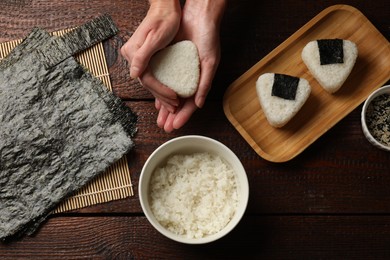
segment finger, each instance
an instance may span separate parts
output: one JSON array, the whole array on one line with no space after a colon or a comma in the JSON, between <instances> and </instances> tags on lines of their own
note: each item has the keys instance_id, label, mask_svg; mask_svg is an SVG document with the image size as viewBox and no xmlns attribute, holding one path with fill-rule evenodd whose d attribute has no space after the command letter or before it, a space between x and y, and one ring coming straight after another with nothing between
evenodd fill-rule
<instances>
[{"instance_id":1,"label":"finger","mask_svg":"<svg viewBox=\"0 0 390 260\"><path fill-rule=\"evenodd\" d=\"M146 30L145 27L142 22L141 24L132 35L121 48L121 54L129 63L130 64L132 60L134 55L136 52L142 45L144 43L147 36Z\"/></svg>"},{"instance_id":2,"label":"finger","mask_svg":"<svg viewBox=\"0 0 390 260\"><path fill-rule=\"evenodd\" d=\"M120 51L121 55L129 62L130 65L133 56L136 51L139 47L139 44L136 44L134 38L130 38L121 48Z\"/></svg>"},{"instance_id":3,"label":"finger","mask_svg":"<svg viewBox=\"0 0 390 260\"><path fill-rule=\"evenodd\" d=\"M150 46L145 46L145 44L140 47L140 48L136 50L132 58L131 57L130 72L130 77L133 78L139 78L146 68L149 61L152 55L153 55L155 51L154 49L146 48Z\"/></svg>"},{"instance_id":4,"label":"finger","mask_svg":"<svg viewBox=\"0 0 390 260\"><path fill-rule=\"evenodd\" d=\"M158 98L161 102L169 104L176 107L179 105L180 101L176 93L171 89L166 86L156 79L152 73L148 70L141 76L142 85L152 92L154 96Z\"/></svg>"},{"instance_id":5,"label":"finger","mask_svg":"<svg viewBox=\"0 0 390 260\"><path fill-rule=\"evenodd\" d=\"M166 98L162 96L158 93L154 91L154 90L143 83L141 78L138 78L138 82L152 94L155 98L155 107L158 111L160 109L161 105L163 105L167 107L172 113L175 111L177 106L169 104L172 103L168 98L166 101Z\"/></svg>"},{"instance_id":6,"label":"finger","mask_svg":"<svg viewBox=\"0 0 390 260\"><path fill-rule=\"evenodd\" d=\"M162 102L157 98L155 98L155 107L158 111L159 109L160 111L161 107L165 107L165 109L166 109L171 113L175 113L177 109L177 107L170 106L169 104L166 104Z\"/></svg>"},{"instance_id":7,"label":"finger","mask_svg":"<svg viewBox=\"0 0 390 260\"><path fill-rule=\"evenodd\" d=\"M175 112L178 105L174 105L177 103L175 102L170 100L162 96L158 93L151 89L147 86L143 84L141 78L138 78L139 83L149 91L155 98L155 107L158 111L159 110L161 106L165 106L169 111L169 112L173 113ZM171 103L173 102L173 106ZM179 104L178 102L177 104Z\"/></svg>"},{"instance_id":8,"label":"finger","mask_svg":"<svg viewBox=\"0 0 390 260\"><path fill-rule=\"evenodd\" d=\"M151 91L152 95L156 98L154 99L159 101L158 102L159 106L158 108L155 100L155 105L155 106L157 110L161 109L161 107L165 107L170 113L175 113L177 109L177 106L171 105L171 104L164 101L164 98L160 98L158 94Z\"/></svg>"},{"instance_id":9,"label":"finger","mask_svg":"<svg viewBox=\"0 0 390 260\"><path fill-rule=\"evenodd\" d=\"M169 133L176 129L173 127L173 123L177 115L178 114L170 113L169 113L165 121L164 126L164 131L168 133Z\"/></svg>"},{"instance_id":10,"label":"finger","mask_svg":"<svg viewBox=\"0 0 390 260\"><path fill-rule=\"evenodd\" d=\"M127 42L121 47L120 51L121 55L128 61L130 61L130 57L129 56L127 48L128 49L127 43L129 42Z\"/></svg>"},{"instance_id":11,"label":"finger","mask_svg":"<svg viewBox=\"0 0 390 260\"><path fill-rule=\"evenodd\" d=\"M121 55L125 57L125 59L129 62L130 66L130 75L132 78L136 78L140 76L146 68L149 61L152 55L160 49L161 49L158 43L152 45L150 40L153 36L149 33L144 30L141 30L142 26L140 26L134 33L132 37L122 46L121 51Z\"/></svg>"},{"instance_id":12,"label":"finger","mask_svg":"<svg viewBox=\"0 0 390 260\"><path fill-rule=\"evenodd\" d=\"M147 34L143 42L136 51L133 56L131 62L130 72L130 76L133 78L139 77L145 70L152 56L158 51L165 47L169 42L161 35L157 32L150 30Z\"/></svg>"},{"instance_id":13,"label":"finger","mask_svg":"<svg viewBox=\"0 0 390 260\"><path fill-rule=\"evenodd\" d=\"M218 63L216 60L212 59L211 60L203 61L201 63L201 73L198 90L197 91L195 95L195 103L198 108L202 108L204 104L209 91L211 87L213 78L214 78Z\"/></svg>"},{"instance_id":14,"label":"finger","mask_svg":"<svg viewBox=\"0 0 390 260\"><path fill-rule=\"evenodd\" d=\"M199 107L197 107L192 99L188 99L179 110L178 110L174 119L172 122L172 128L177 129L178 129L185 125L185 123L189 120L192 115L197 109Z\"/></svg>"},{"instance_id":15,"label":"finger","mask_svg":"<svg viewBox=\"0 0 390 260\"><path fill-rule=\"evenodd\" d=\"M164 128L165 123L167 118L169 114L169 111L163 106L162 106L159 111L157 119L157 126L161 128Z\"/></svg>"},{"instance_id":16,"label":"finger","mask_svg":"<svg viewBox=\"0 0 390 260\"><path fill-rule=\"evenodd\" d=\"M158 110L162 109L161 108L161 101L157 98L155 98L155 108Z\"/></svg>"}]
</instances>

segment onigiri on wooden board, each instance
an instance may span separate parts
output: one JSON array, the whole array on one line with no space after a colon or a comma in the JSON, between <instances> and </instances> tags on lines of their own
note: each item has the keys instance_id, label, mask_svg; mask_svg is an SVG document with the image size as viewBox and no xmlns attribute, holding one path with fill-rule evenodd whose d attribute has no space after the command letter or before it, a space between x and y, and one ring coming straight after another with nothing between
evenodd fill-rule
<instances>
[{"instance_id":1,"label":"onigiri on wooden board","mask_svg":"<svg viewBox=\"0 0 390 260\"><path fill-rule=\"evenodd\" d=\"M303 49L301 55L304 62L313 76L328 93L333 93L340 89L343 84L350 74L355 64L358 54L358 50L356 44L352 41L340 39L322 39L309 42Z\"/></svg>"},{"instance_id":2,"label":"onigiri on wooden board","mask_svg":"<svg viewBox=\"0 0 390 260\"><path fill-rule=\"evenodd\" d=\"M150 61L150 67L153 74L156 78L158 80L166 86L176 92L178 96L185 98L192 96L196 91L198 87L200 74L200 63L197 48L193 42L186 40L174 44L165 48L154 55Z\"/></svg>"},{"instance_id":3,"label":"onigiri on wooden board","mask_svg":"<svg viewBox=\"0 0 390 260\"><path fill-rule=\"evenodd\" d=\"M229 85L224 95L223 103L224 113L233 126L261 158L274 162L284 162L290 160L298 155L352 111L358 107L371 93L389 80L390 54L389 42L365 16L356 8L346 5L335 5L324 10L303 26ZM348 78L335 95L327 94L307 68L302 60L301 53L306 44L312 40L321 39L349 39L358 46L359 56ZM268 123L257 98L255 85L260 75L271 72L277 72L307 79L311 86L310 96L304 105L289 123L280 128L273 127Z\"/></svg>"},{"instance_id":4,"label":"onigiri on wooden board","mask_svg":"<svg viewBox=\"0 0 390 260\"><path fill-rule=\"evenodd\" d=\"M311 88L307 80L300 78L282 74L266 73L259 77L256 83L256 89L260 104L265 115L270 125L277 127L281 127L291 120L304 104L309 96L311 91Z\"/></svg>"}]
</instances>

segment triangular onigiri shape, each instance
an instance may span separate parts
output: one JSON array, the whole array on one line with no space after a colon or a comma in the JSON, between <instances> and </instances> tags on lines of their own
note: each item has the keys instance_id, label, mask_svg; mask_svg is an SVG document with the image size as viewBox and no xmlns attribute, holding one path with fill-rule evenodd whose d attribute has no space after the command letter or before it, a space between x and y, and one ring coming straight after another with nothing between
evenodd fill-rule
<instances>
[{"instance_id":1,"label":"triangular onigiri shape","mask_svg":"<svg viewBox=\"0 0 390 260\"><path fill-rule=\"evenodd\" d=\"M326 91L330 93L333 93L340 89L343 84L350 74L355 64L358 54L358 50L356 44L348 40L334 39L325 39L323 40L317 40L309 42L303 49L301 55L304 62L313 76ZM323 63L324 57L321 58L321 49L325 49L325 55L331 56L324 59L335 60L338 61ZM339 50L334 46L341 42L342 49ZM322 47L320 43L329 43L330 47L328 46ZM332 54L337 57L331 57Z\"/></svg>"},{"instance_id":2,"label":"triangular onigiri shape","mask_svg":"<svg viewBox=\"0 0 390 260\"><path fill-rule=\"evenodd\" d=\"M308 98L311 91L311 88L307 80L302 78L292 77L287 75L271 73L265 73L259 77L256 83L256 89L260 104L268 122L274 127L278 128L283 126L292 119L301 108ZM281 93L285 93L280 95L274 93ZM282 81L279 83L275 82L277 81Z\"/></svg>"},{"instance_id":3,"label":"triangular onigiri shape","mask_svg":"<svg viewBox=\"0 0 390 260\"><path fill-rule=\"evenodd\" d=\"M188 40L186 41L182 41L167 47L157 53L151 58L150 67L153 74L159 81L176 92L181 97L186 98L192 96L196 91L198 87L200 74L198 51L194 43Z\"/></svg>"}]
</instances>

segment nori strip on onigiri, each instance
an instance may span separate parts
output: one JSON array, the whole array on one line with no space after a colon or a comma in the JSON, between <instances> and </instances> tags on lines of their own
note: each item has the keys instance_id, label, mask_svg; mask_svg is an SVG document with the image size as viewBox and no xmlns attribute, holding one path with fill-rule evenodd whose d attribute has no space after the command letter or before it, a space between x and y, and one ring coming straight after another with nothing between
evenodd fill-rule
<instances>
[{"instance_id":1,"label":"nori strip on onigiri","mask_svg":"<svg viewBox=\"0 0 390 260\"><path fill-rule=\"evenodd\" d=\"M81 26L76 32L86 31L81 35L92 35L89 37L79 39L80 45L76 44L74 33L63 35L63 42L69 42L68 36L72 38L72 44L65 49L57 48L54 43L58 38L52 37L46 32L37 28L0 63L0 203L0 240L7 240L33 233L59 203L101 173L130 150L134 145L132 138L136 130L136 115L105 87L102 82L87 71L70 55L113 35L116 31L111 20L104 17L93 20L87 27ZM53 50L63 52L58 54L52 59ZM95 33L108 30L108 33Z\"/></svg>"},{"instance_id":2,"label":"nori strip on onigiri","mask_svg":"<svg viewBox=\"0 0 390 260\"><path fill-rule=\"evenodd\" d=\"M317 40L318 47L320 56L320 64L323 65L335 64L344 62L343 43L343 39L324 39L320 40Z\"/></svg>"},{"instance_id":3,"label":"nori strip on onigiri","mask_svg":"<svg viewBox=\"0 0 390 260\"><path fill-rule=\"evenodd\" d=\"M275 72L274 76L274 80L272 88L272 96L276 96L287 100L295 100L295 98L299 82L299 78L287 75L281 74L276 74Z\"/></svg>"}]
</instances>

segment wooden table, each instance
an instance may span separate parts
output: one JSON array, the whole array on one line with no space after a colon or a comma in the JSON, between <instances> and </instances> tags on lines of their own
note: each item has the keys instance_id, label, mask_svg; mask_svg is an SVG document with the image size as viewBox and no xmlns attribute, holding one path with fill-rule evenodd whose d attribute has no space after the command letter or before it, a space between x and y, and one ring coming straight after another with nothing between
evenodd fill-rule
<instances>
[{"instance_id":1,"label":"wooden table","mask_svg":"<svg viewBox=\"0 0 390 260\"><path fill-rule=\"evenodd\" d=\"M117 51L132 34L148 10L148 2L139 0L47 0L3 0L0 4L0 42L23 38L35 25L51 31L77 26L103 13L110 13L120 29L120 34L104 43L114 92L121 98L139 115L138 133L135 139L136 147L128 156L136 196L65 213L52 215L33 237L25 237L21 241L0 245L0 259L30 258L85 259L142 259L163 258L170 259L245 258L270 259L307 258L360 258L365 259L390 257L390 154L372 147L364 137L360 125L360 105L296 158L284 163L271 163L258 156L225 117L222 106L222 98L227 87L237 78L325 8L340 1L285 0L266 1L230 0L222 27L222 60L205 107L197 112L184 128L169 134L156 127L156 113L152 96L135 81L130 79L126 62ZM250 187L250 198L246 214L234 231L224 238L211 244L196 246L177 243L162 236L149 224L141 209L137 193L138 180L143 164L154 149L171 138L190 134L205 135L223 142L238 155L247 171ZM342 2L360 9L386 38L390 38L390 2L383 0L371 1L349 0Z\"/></svg>"}]
</instances>

